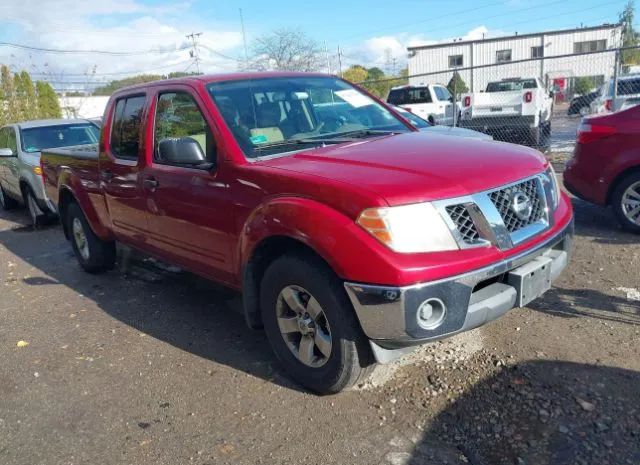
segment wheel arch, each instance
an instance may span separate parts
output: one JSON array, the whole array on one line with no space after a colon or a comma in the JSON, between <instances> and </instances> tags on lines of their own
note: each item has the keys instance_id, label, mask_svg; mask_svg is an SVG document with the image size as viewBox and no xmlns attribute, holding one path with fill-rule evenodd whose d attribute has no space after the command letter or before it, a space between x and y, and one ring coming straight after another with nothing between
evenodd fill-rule
<instances>
[{"instance_id":1,"label":"wheel arch","mask_svg":"<svg viewBox=\"0 0 640 465\"><path fill-rule=\"evenodd\" d=\"M640 165L636 165L627 168L616 175L614 179L610 184L608 191L607 190L606 203L608 205L612 205L612 198L613 194L617 188L620 183L629 176L635 174L640 173Z\"/></svg>"},{"instance_id":2,"label":"wheel arch","mask_svg":"<svg viewBox=\"0 0 640 465\"><path fill-rule=\"evenodd\" d=\"M248 326L254 329L262 328L262 323L259 300L260 288L263 276L269 265L279 258L286 255L296 255L322 261L327 267L331 268L328 262L313 248L299 239L285 235L275 235L264 238L254 247L250 257L243 268L242 277L243 299L244 314Z\"/></svg>"}]
</instances>

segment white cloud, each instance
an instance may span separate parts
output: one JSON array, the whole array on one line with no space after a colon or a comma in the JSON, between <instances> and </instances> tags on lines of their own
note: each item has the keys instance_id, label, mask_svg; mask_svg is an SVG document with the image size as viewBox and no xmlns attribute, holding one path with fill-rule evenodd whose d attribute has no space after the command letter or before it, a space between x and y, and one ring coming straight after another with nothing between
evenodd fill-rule
<instances>
[{"instance_id":1,"label":"white cloud","mask_svg":"<svg viewBox=\"0 0 640 465\"><path fill-rule=\"evenodd\" d=\"M82 2L75 0L4 0L0 8L0 27L12 26L20 32L12 37L3 36L7 41L55 49L79 50L140 51L153 50L163 52L120 56L89 54L51 54L0 47L0 62L12 64L14 69L26 69L40 79L43 72L50 80L63 81L67 84L56 83L53 87L86 88L85 84L68 84L73 82L92 82L91 88L98 82L124 77L107 73L137 72L142 71L161 74L186 70L192 61L187 50L175 51L188 46L191 42L184 36L192 31L203 32L199 39L202 71L210 72L237 70L237 61L233 60L242 41L239 29L188 15L190 4L186 2L155 6L149 6L134 0L105 0ZM188 68L195 71L195 65Z\"/></svg>"}]
</instances>

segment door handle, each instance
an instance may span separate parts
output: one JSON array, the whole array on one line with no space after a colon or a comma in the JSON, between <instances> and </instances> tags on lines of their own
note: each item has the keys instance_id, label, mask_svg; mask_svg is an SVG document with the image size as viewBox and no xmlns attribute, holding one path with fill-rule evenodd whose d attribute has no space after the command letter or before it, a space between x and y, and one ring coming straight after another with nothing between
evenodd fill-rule
<instances>
[{"instance_id":1,"label":"door handle","mask_svg":"<svg viewBox=\"0 0 640 465\"><path fill-rule=\"evenodd\" d=\"M154 178L150 177L151 178L145 178L143 181L143 187L149 190L154 190L159 186L159 182Z\"/></svg>"},{"instance_id":2,"label":"door handle","mask_svg":"<svg viewBox=\"0 0 640 465\"><path fill-rule=\"evenodd\" d=\"M110 181L114 176L112 171L107 169L100 171L100 179L106 182Z\"/></svg>"}]
</instances>

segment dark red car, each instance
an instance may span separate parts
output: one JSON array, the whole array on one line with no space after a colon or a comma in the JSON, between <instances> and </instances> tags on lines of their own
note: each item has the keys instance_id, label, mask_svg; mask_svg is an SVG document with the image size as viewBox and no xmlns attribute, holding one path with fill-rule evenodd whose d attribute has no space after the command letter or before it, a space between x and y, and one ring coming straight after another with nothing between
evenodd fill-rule
<instances>
[{"instance_id":1,"label":"dark red car","mask_svg":"<svg viewBox=\"0 0 640 465\"><path fill-rule=\"evenodd\" d=\"M118 90L107 105L99 147L44 150L41 161L47 193L61 215L63 228L82 267L93 274L114 266L116 241L243 292L245 318L252 328L264 327L275 354L295 379L317 392L336 392L365 377L373 360L384 363L407 352L411 347L478 327L544 294L568 263L574 220L569 199L559 192L554 172L540 152L516 145L421 133L379 100L339 78L320 74L257 73L193 77L161 81Z\"/></svg>"},{"instance_id":2,"label":"dark red car","mask_svg":"<svg viewBox=\"0 0 640 465\"><path fill-rule=\"evenodd\" d=\"M602 116L585 118L578 130L577 141L573 158L568 162L564 176L564 182L567 189L580 198L601 205L611 205L619 221L624 228L635 233L640 233L640 105L627 110Z\"/></svg>"}]
</instances>

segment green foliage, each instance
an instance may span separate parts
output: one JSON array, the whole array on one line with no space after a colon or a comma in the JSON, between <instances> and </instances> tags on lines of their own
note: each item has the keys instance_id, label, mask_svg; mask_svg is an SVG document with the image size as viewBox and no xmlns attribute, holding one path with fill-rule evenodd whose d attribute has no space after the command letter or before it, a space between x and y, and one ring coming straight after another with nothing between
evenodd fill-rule
<instances>
[{"instance_id":1,"label":"green foliage","mask_svg":"<svg viewBox=\"0 0 640 465\"><path fill-rule=\"evenodd\" d=\"M38 81L34 84L28 72L24 71L12 74L7 66L3 65L0 68L0 125L36 119L55 118L61 118L61 111L57 95L49 83Z\"/></svg>"},{"instance_id":2,"label":"green foliage","mask_svg":"<svg viewBox=\"0 0 640 465\"><path fill-rule=\"evenodd\" d=\"M629 0L624 9L620 14L619 21L622 25L623 29L622 36L622 47L630 47L640 45L640 34L634 30L635 4L634 0ZM626 50L622 51L621 61L623 65L627 65L640 64L640 50L637 49L633 50Z\"/></svg>"},{"instance_id":3,"label":"green foliage","mask_svg":"<svg viewBox=\"0 0 640 465\"><path fill-rule=\"evenodd\" d=\"M574 94L585 95L591 92L594 87L596 87L593 80L587 77L579 77L575 80L574 87Z\"/></svg>"},{"instance_id":4,"label":"green foliage","mask_svg":"<svg viewBox=\"0 0 640 465\"><path fill-rule=\"evenodd\" d=\"M144 75L139 75L111 81L105 85L96 88L93 93L95 95L109 96L118 89L132 85L145 83L165 79L166 77L162 75L156 75L146 74Z\"/></svg>"},{"instance_id":5,"label":"green foliage","mask_svg":"<svg viewBox=\"0 0 640 465\"><path fill-rule=\"evenodd\" d=\"M360 83L368 79L368 73L367 69L360 65L353 65L343 72L342 77L346 80L356 84Z\"/></svg>"},{"instance_id":6,"label":"green foliage","mask_svg":"<svg viewBox=\"0 0 640 465\"><path fill-rule=\"evenodd\" d=\"M177 78L198 75L198 72L172 72L166 75L152 74L138 75L111 81L104 85L96 88L93 93L93 95L109 96L110 95L121 88L133 85L145 83L159 80Z\"/></svg>"},{"instance_id":7,"label":"green foliage","mask_svg":"<svg viewBox=\"0 0 640 465\"><path fill-rule=\"evenodd\" d=\"M454 73L447 86L447 88L452 95L458 95L469 92L468 86L458 72L454 72Z\"/></svg>"},{"instance_id":8,"label":"green foliage","mask_svg":"<svg viewBox=\"0 0 640 465\"><path fill-rule=\"evenodd\" d=\"M61 118L62 114L58 98L54 90L49 83L41 81L36 81L36 88L38 100L38 117L43 119L54 118Z\"/></svg>"}]
</instances>

